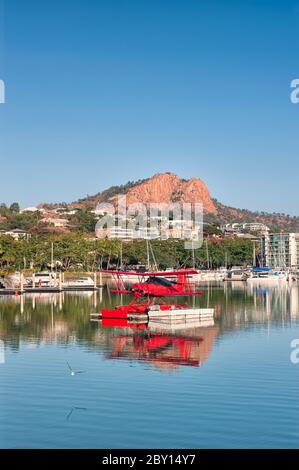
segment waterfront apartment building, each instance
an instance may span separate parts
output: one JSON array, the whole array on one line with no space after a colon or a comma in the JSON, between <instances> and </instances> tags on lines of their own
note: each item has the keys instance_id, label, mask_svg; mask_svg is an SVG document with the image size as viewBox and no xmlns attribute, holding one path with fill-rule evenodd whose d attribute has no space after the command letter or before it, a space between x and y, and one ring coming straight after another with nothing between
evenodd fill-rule
<instances>
[{"instance_id":1,"label":"waterfront apartment building","mask_svg":"<svg viewBox=\"0 0 299 470\"><path fill-rule=\"evenodd\" d=\"M259 233L265 235L269 234L269 229L265 224L258 222L248 222L244 223L231 223L225 224L222 228L223 232L228 233L238 234L239 233Z\"/></svg>"},{"instance_id":2,"label":"waterfront apartment building","mask_svg":"<svg viewBox=\"0 0 299 470\"><path fill-rule=\"evenodd\" d=\"M264 264L272 268L286 268L299 269L299 233L274 233L266 235L262 238L262 256Z\"/></svg>"},{"instance_id":3,"label":"waterfront apartment building","mask_svg":"<svg viewBox=\"0 0 299 470\"><path fill-rule=\"evenodd\" d=\"M160 237L158 229L142 228L138 230L134 230L132 229L119 226L104 229L102 228L96 230L96 237L98 238L119 239L124 241L128 241L136 239L159 239Z\"/></svg>"},{"instance_id":4,"label":"waterfront apartment building","mask_svg":"<svg viewBox=\"0 0 299 470\"><path fill-rule=\"evenodd\" d=\"M151 228L147 227L136 229L136 230L119 226L114 227L106 228L100 228L96 229L96 238L119 239L125 241L130 241L135 239L144 240L148 239L151 240L166 240L170 238L175 239L181 239L199 241L201 232L197 229L193 228L184 228L183 231L176 228L170 228L167 232L158 227Z\"/></svg>"}]
</instances>

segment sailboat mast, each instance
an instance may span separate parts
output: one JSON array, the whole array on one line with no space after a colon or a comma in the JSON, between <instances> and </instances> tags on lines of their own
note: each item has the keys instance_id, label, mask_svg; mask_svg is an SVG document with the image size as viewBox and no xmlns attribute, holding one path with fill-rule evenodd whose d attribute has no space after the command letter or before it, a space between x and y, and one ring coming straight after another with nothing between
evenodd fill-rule
<instances>
[{"instance_id":1,"label":"sailboat mast","mask_svg":"<svg viewBox=\"0 0 299 470\"><path fill-rule=\"evenodd\" d=\"M147 239L146 238L146 242L147 256L147 268L149 271L150 267L150 258L149 247L149 243Z\"/></svg>"},{"instance_id":2,"label":"sailboat mast","mask_svg":"<svg viewBox=\"0 0 299 470\"><path fill-rule=\"evenodd\" d=\"M51 272L53 271L54 257L54 245L52 241L51 243L51 266L50 268Z\"/></svg>"},{"instance_id":3,"label":"sailboat mast","mask_svg":"<svg viewBox=\"0 0 299 470\"><path fill-rule=\"evenodd\" d=\"M207 268L210 269L210 265L209 254L208 245L208 241L206 238L206 248L207 264Z\"/></svg>"},{"instance_id":4,"label":"sailboat mast","mask_svg":"<svg viewBox=\"0 0 299 470\"><path fill-rule=\"evenodd\" d=\"M195 268L195 253L193 239L192 242L192 267Z\"/></svg>"},{"instance_id":5,"label":"sailboat mast","mask_svg":"<svg viewBox=\"0 0 299 470\"><path fill-rule=\"evenodd\" d=\"M123 247L122 242L121 240L120 251L120 268L122 271L123 267Z\"/></svg>"}]
</instances>

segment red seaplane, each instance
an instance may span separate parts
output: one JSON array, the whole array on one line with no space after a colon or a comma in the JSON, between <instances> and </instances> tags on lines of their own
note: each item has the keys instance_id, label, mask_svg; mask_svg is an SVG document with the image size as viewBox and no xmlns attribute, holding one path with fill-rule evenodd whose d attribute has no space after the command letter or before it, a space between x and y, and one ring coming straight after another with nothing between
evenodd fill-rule
<instances>
[{"instance_id":1,"label":"red seaplane","mask_svg":"<svg viewBox=\"0 0 299 470\"><path fill-rule=\"evenodd\" d=\"M111 292L131 295L136 299L142 297L148 297L193 296L203 295L202 293L193 290L190 281L190 276L198 273L193 269L182 269L177 271L147 272L141 272L106 270L100 270L101 273L111 274L115 282L116 288L110 289ZM124 278L130 279L131 275L133 279L137 277L138 281L130 285L126 282Z\"/></svg>"},{"instance_id":2,"label":"red seaplane","mask_svg":"<svg viewBox=\"0 0 299 470\"><path fill-rule=\"evenodd\" d=\"M101 270L100 273L111 274L117 286L109 291L116 293L132 295L134 299L129 305L121 305L112 310L102 310L102 318L118 318L127 319L129 316L139 314L146 314L150 308L160 300L159 310L163 311L177 309L186 309L186 304L175 305L173 304L169 305L161 298L176 296L200 296L205 294L192 290L189 277L197 272L193 269L182 269L182 270L162 272L138 272L107 270ZM137 275L138 282L135 282L130 285L125 280L131 277L135 280ZM147 302L141 302L145 297Z\"/></svg>"}]
</instances>

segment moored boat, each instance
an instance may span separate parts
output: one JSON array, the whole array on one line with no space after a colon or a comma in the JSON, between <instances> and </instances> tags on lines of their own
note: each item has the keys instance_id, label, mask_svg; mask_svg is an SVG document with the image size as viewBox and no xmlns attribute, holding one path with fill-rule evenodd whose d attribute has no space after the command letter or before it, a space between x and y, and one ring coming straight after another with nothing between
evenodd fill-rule
<instances>
[{"instance_id":1,"label":"moored boat","mask_svg":"<svg viewBox=\"0 0 299 470\"><path fill-rule=\"evenodd\" d=\"M249 277L248 276L247 282L252 283L274 283L285 282L289 280L289 274L287 271L283 270L274 270L270 268L266 267L256 267L252 269L252 270Z\"/></svg>"},{"instance_id":2,"label":"moored boat","mask_svg":"<svg viewBox=\"0 0 299 470\"><path fill-rule=\"evenodd\" d=\"M63 290L93 290L96 288L95 281L90 277L81 277L79 278L70 280L62 283Z\"/></svg>"},{"instance_id":3,"label":"moored boat","mask_svg":"<svg viewBox=\"0 0 299 470\"><path fill-rule=\"evenodd\" d=\"M247 280L249 275L247 270L241 267L233 267L228 271L226 277L223 279L226 281L245 281Z\"/></svg>"}]
</instances>

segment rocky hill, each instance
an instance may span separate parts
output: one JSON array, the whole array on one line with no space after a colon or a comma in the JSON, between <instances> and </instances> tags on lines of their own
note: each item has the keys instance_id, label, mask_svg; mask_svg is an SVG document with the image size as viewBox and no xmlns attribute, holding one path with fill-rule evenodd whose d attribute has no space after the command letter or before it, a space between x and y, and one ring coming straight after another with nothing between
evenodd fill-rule
<instances>
[{"instance_id":1,"label":"rocky hill","mask_svg":"<svg viewBox=\"0 0 299 470\"><path fill-rule=\"evenodd\" d=\"M184 180L171 173L165 173L163 174L157 174L141 183L133 186L126 192L127 204L138 203L140 202L146 205L153 203L169 204L172 203L191 203L202 202L205 213L216 214L217 210L215 205L205 184L202 180L196 178L192 178L189 180ZM116 202L117 196L109 198L109 202Z\"/></svg>"},{"instance_id":2,"label":"rocky hill","mask_svg":"<svg viewBox=\"0 0 299 470\"><path fill-rule=\"evenodd\" d=\"M140 202L146 204L153 203L168 203L177 202L182 203L186 202L193 203L201 201L203 205L205 216L205 221L217 224L221 224L235 222L261 222L267 225L274 231L280 231L299 232L299 217L292 217L286 214L249 211L249 210L230 207L224 205L212 198L206 185L202 180L194 177L188 180L180 178L176 175L172 173L159 173L147 179L132 181L120 186L113 186L100 193L93 196L88 196L77 201L69 205L70 207L79 206L90 206L95 207L98 202L105 202L116 203L117 195L122 194L126 194L128 204Z\"/></svg>"}]
</instances>

